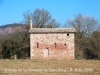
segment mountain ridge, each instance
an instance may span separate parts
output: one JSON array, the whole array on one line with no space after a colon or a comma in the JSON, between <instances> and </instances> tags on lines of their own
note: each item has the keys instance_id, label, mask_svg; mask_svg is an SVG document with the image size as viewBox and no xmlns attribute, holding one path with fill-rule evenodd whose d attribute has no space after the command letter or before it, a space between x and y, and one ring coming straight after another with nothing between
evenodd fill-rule
<instances>
[{"instance_id":1,"label":"mountain ridge","mask_svg":"<svg viewBox=\"0 0 100 75\"><path fill-rule=\"evenodd\" d=\"M23 24L19 24L15 23L13 24L8 24L0 26L0 36L3 36L13 34L17 32L22 32L26 31L26 26L28 25Z\"/></svg>"}]
</instances>

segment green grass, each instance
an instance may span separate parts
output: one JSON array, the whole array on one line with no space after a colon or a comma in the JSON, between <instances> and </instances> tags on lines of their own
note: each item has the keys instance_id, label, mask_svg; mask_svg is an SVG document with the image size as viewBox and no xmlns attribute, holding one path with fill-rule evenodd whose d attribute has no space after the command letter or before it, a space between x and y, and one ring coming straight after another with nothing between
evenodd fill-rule
<instances>
[{"instance_id":1,"label":"green grass","mask_svg":"<svg viewBox=\"0 0 100 75\"><path fill-rule=\"evenodd\" d=\"M98 60L43 60L35 59L33 60L0 60L0 75L100 75L100 61Z\"/></svg>"}]
</instances>

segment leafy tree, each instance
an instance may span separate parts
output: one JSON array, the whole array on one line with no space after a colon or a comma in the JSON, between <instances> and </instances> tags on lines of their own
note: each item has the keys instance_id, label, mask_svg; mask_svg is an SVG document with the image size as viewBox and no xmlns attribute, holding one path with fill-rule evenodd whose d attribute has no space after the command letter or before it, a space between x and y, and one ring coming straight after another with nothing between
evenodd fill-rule
<instances>
[{"instance_id":1,"label":"leafy tree","mask_svg":"<svg viewBox=\"0 0 100 75\"><path fill-rule=\"evenodd\" d=\"M0 58L2 58L2 47L0 43Z\"/></svg>"},{"instance_id":2,"label":"leafy tree","mask_svg":"<svg viewBox=\"0 0 100 75\"><path fill-rule=\"evenodd\" d=\"M4 43L2 45L3 50L2 53L3 58L10 58L12 53L11 50L11 45L10 40L8 40L4 41Z\"/></svg>"},{"instance_id":3,"label":"leafy tree","mask_svg":"<svg viewBox=\"0 0 100 75\"><path fill-rule=\"evenodd\" d=\"M91 37L92 42L91 40L92 49L92 53L93 51L96 58L97 56L96 60L97 58L100 59L100 31L97 31L93 32L93 33Z\"/></svg>"},{"instance_id":4,"label":"leafy tree","mask_svg":"<svg viewBox=\"0 0 100 75\"><path fill-rule=\"evenodd\" d=\"M11 37L10 37L3 42L2 45L2 55L4 59L9 58L12 56L17 55L17 58L21 58L22 57L21 52L22 43L23 39L22 39L21 35L15 34L17 35L15 35Z\"/></svg>"}]
</instances>

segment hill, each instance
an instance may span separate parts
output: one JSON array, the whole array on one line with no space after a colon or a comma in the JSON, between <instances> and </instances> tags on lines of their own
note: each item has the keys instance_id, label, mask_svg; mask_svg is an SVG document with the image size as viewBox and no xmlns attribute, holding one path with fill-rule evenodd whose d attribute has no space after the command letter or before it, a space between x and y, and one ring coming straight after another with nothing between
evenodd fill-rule
<instances>
[{"instance_id":1,"label":"hill","mask_svg":"<svg viewBox=\"0 0 100 75\"><path fill-rule=\"evenodd\" d=\"M13 33L26 31L26 25L22 24L19 24L15 23L13 24L9 24L0 26L0 36L4 36L13 34Z\"/></svg>"}]
</instances>

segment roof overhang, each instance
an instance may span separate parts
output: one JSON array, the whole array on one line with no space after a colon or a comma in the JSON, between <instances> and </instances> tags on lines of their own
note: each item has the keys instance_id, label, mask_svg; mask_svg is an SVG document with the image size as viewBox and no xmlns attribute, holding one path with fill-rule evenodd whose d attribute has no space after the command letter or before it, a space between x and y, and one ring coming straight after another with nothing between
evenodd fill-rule
<instances>
[{"instance_id":1,"label":"roof overhang","mask_svg":"<svg viewBox=\"0 0 100 75\"><path fill-rule=\"evenodd\" d=\"M31 28L33 29L29 29L29 33L72 33L76 32L76 29L74 28Z\"/></svg>"}]
</instances>

